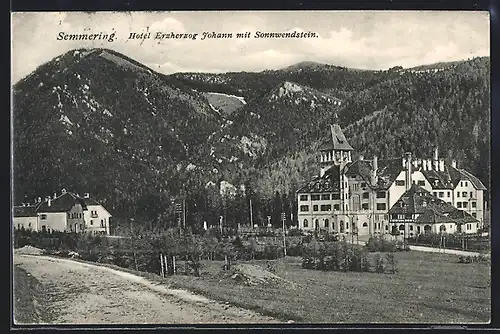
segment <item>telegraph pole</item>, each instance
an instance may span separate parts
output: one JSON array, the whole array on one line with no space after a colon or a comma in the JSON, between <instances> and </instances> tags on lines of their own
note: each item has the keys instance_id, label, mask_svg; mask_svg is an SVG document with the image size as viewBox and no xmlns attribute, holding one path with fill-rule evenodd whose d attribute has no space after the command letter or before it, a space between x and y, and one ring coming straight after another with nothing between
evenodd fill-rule
<instances>
[{"instance_id":1,"label":"telegraph pole","mask_svg":"<svg viewBox=\"0 0 500 334\"><path fill-rule=\"evenodd\" d=\"M250 217L250 221L252 229L254 227L253 218L252 201L250 197L249 201Z\"/></svg>"},{"instance_id":2,"label":"telegraph pole","mask_svg":"<svg viewBox=\"0 0 500 334\"><path fill-rule=\"evenodd\" d=\"M284 254L285 258L287 256L286 247L286 235L285 224L286 218L285 213L281 213L281 215L283 226L283 244Z\"/></svg>"}]
</instances>

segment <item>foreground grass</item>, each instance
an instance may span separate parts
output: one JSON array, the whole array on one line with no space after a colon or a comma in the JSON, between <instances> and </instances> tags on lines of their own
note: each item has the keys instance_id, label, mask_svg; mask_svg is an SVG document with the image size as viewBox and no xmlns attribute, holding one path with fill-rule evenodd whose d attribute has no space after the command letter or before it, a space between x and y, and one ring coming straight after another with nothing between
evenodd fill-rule
<instances>
[{"instance_id":1,"label":"foreground grass","mask_svg":"<svg viewBox=\"0 0 500 334\"><path fill-rule=\"evenodd\" d=\"M309 323L410 323L459 324L486 323L490 321L491 301L490 265L486 263L459 264L457 256L441 254L410 251L396 254L398 273L392 274L326 272L302 269L300 258L289 257L285 259L276 260L276 274L288 280L297 283L295 287L285 284L250 286L239 284L228 278L224 278L220 273L222 262L212 261L203 261L202 277L178 275L165 278L149 273L143 273L110 265L106 266L134 273L172 288L182 288L208 297L215 300L226 302L284 320L292 320ZM266 268L266 261L247 261Z\"/></svg>"},{"instance_id":2,"label":"foreground grass","mask_svg":"<svg viewBox=\"0 0 500 334\"><path fill-rule=\"evenodd\" d=\"M417 252L404 252L396 254L398 273L392 274L326 272L302 269L300 257L277 260L276 274L298 284L294 289L286 285L264 286L247 286L239 285L229 279L221 279L216 273L221 264L215 263L206 263L205 276L201 278L174 276L167 279L170 284L202 294L212 298L225 301L281 318L313 323L484 323L490 322L491 304L490 265L484 263L458 264L457 256ZM250 261L265 267L266 261Z\"/></svg>"}]
</instances>

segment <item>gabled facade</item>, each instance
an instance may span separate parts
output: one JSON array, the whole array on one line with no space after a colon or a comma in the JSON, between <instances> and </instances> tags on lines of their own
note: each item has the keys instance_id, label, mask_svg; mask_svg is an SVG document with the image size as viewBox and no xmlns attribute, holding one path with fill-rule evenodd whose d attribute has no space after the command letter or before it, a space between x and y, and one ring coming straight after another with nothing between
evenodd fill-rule
<instances>
[{"instance_id":1,"label":"gabled facade","mask_svg":"<svg viewBox=\"0 0 500 334\"><path fill-rule=\"evenodd\" d=\"M47 197L43 200L39 197L34 204L25 204L14 207L13 223L15 228L49 232L54 231L100 234L109 234L109 223L110 213L101 205L88 196L81 197L75 193L67 192L63 189L59 196L55 193L53 197ZM96 223L94 226L94 219Z\"/></svg>"},{"instance_id":2,"label":"gabled facade","mask_svg":"<svg viewBox=\"0 0 500 334\"><path fill-rule=\"evenodd\" d=\"M95 234L101 234L110 235L110 222L111 214L99 203L91 198L90 198L89 194L85 194L83 198L86 204L87 208L84 212L84 218L86 230L88 233Z\"/></svg>"},{"instance_id":3,"label":"gabled facade","mask_svg":"<svg viewBox=\"0 0 500 334\"><path fill-rule=\"evenodd\" d=\"M338 125L331 125L325 142L320 146L319 159L320 174L297 191L298 209L298 228L304 230L321 230L349 234L355 232L359 235L389 234L391 230L388 212L402 196L413 184L427 189L432 195L457 208L462 209L479 220L479 228L481 227L484 213L483 192L486 189L479 180L466 171L456 168L456 162L448 167L435 151L433 160L414 159L410 152L401 158L379 159L375 155L370 161L361 156L356 160L352 161L352 148ZM464 204L466 192L468 204Z\"/></svg>"}]
</instances>

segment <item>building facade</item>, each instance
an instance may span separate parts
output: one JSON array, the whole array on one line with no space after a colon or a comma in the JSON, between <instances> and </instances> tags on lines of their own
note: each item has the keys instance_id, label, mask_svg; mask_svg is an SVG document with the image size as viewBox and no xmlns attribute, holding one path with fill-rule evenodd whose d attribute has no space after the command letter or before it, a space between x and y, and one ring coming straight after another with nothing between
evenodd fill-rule
<instances>
[{"instance_id":1,"label":"building facade","mask_svg":"<svg viewBox=\"0 0 500 334\"><path fill-rule=\"evenodd\" d=\"M371 159L366 159L362 156L355 160L351 159L354 149L349 144L339 125L330 125L327 139L319 148L319 175L302 187L297 191L298 209L298 228L306 231L321 230L349 234L367 235L388 234L392 232L389 211L413 184L417 185L430 192L431 196L438 198L458 209L463 210L478 220L478 228L482 227L484 212L483 192L486 188L478 179L465 170L457 168L456 162L452 161L451 165L447 165L444 160L439 158L437 149L434 153L433 159L416 159L408 152L401 158L379 159L376 155Z\"/></svg>"},{"instance_id":2,"label":"building facade","mask_svg":"<svg viewBox=\"0 0 500 334\"><path fill-rule=\"evenodd\" d=\"M51 197L46 197L43 201L39 196L34 204L23 204L20 206L15 206L13 211L13 224L15 229L21 229L50 232L54 231L84 233L101 234L109 234L109 221L111 214L104 207L94 200L87 194L82 198L77 194L69 192L63 189L60 195L55 194Z\"/></svg>"}]
</instances>

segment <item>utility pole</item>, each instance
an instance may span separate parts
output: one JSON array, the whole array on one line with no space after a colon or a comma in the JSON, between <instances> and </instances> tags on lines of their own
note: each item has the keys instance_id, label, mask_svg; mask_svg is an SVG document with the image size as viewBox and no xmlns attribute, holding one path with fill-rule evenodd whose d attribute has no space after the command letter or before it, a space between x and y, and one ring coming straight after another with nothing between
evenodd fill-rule
<instances>
[{"instance_id":1,"label":"utility pole","mask_svg":"<svg viewBox=\"0 0 500 334\"><path fill-rule=\"evenodd\" d=\"M252 200L250 197L249 201L250 217L250 221L252 229L254 226L253 219Z\"/></svg>"},{"instance_id":2,"label":"utility pole","mask_svg":"<svg viewBox=\"0 0 500 334\"><path fill-rule=\"evenodd\" d=\"M283 242L284 254L285 258L287 256L286 247L286 235L285 224L286 218L285 213L281 213L281 215L283 226Z\"/></svg>"}]
</instances>

